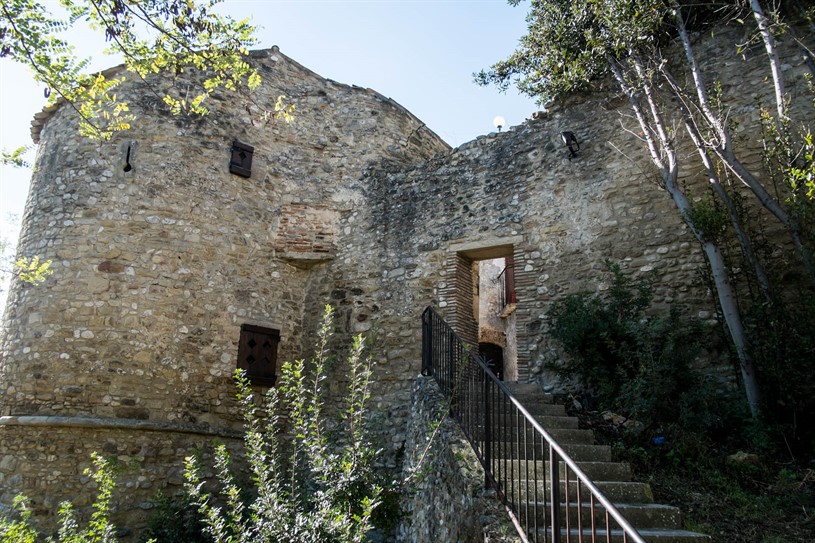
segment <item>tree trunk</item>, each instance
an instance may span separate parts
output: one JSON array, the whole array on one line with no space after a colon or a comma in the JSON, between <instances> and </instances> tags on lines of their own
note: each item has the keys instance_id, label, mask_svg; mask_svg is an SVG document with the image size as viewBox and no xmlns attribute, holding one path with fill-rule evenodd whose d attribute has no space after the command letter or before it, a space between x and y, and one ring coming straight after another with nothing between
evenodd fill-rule
<instances>
[{"instance_id":1,"label":"tree trunk","mask_svg":"<svg viewBox=\"0 0 815 543\"><path fill-rule=\"evenodd\" d=\"M760 394L753 363L748 351L745 331L732 286L729 281L724 257L718 247L713 241L706 239L701 231L693 225L689 219L691 207L689 200L678 184L678 164L676 160L676 152L667 131L659 108L654 97L654 91L636 54L631 51L631 57L636 73L638 87L645 94L649 107L648 112L642 107L636 94L625 78L618 61L608 58L610 67L622 90L626 95L643 132L651 156L660 173L664 187L674 202L681 215L701 245L711 270L720 307L737 354L746 397L753 417L760 415Z\"/></svg>"},{"instance_id":2,"label":"tree trunk","mask_svg":"<svg viewBox=\"0 0 815 543\"><path fill-rule=\"evenodd\" d=\"M774 39L770 31L770 22L765 15L761 6L759 0L750 0L750 6L756 20L769 60L773 79L777 111L778 117L777 122L780 126L786 119L786 107L784 95L784 85L780 62L776 51Z\"/></svg>"},{"instance_id":3,"label":"tree trunk","mask_svg":"<svg viewBox=\"0 0 815 543\"><path fill-rule=\"evenodd\" d=\"M748 234L742 227L741 218L732 199L721 183L704 141L691 111L685 101L685 95L677 82L670 72L663 65L661 72L672 90L685 123L686 129L692 140L708 173L709 183L714 192L727 209L731 223L744 255L750 266L767 304L773 304L769 279L764 268L754 250Z\"/></svg>"},{"instance_id":4,"label":"tree trunk","mask_svg":"<svg viewBox=\"0 0 815 543\"><path fill-rule=\"evenodd\" d=\"M758 179L736 158L730 133L724 122L711 108L702 75L693 53L680 8L676 5L673 10L679 37L693 78L698 100L698 105L704 117L717 135L718 142L709 146L719 158L742 183L749 187L763 207L779 220L788 232L800 256L811 283L815 286L815 263L811 252L803 243L799 225L779 203L775 201ZM781 87L775 86L776 93L783 92L783 81ZM784 112L782 94L779 111ZM774 52L774 46L770 49Z\"/></svg>"}]
</instances>

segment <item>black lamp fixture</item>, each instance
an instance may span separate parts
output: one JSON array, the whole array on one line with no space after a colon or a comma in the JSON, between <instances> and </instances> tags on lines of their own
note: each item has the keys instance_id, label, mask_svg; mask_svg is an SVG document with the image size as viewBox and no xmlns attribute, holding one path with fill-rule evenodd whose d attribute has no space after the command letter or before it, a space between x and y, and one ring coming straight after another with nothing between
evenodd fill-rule
<instances>
[{"instance_id":1,"label":"black lamp fixture","mask_svg":"<svg viewBox=\"0 0 815 543\"><path fill-rule=\"evenodd\" d=\"M569 158L570 160L578 156L577 153L580 149L580 145L576 138L575 134L570 131L565 131L561 133L561 138L564 143L568 148L570 153Z\"/></svg>"}]
</instances>

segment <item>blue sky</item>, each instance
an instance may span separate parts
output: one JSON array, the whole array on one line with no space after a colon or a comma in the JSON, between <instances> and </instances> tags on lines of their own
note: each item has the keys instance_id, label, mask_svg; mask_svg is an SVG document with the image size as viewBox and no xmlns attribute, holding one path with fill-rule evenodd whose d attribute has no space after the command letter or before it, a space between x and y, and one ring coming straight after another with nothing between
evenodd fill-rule
<instances>
[{"instance_id":1,"label":"blue sky","mask_svg":"<svg viewBox=\"0 0 815 543\"><path fill-rule=\"evenodd\" d=\"M356 1L304 0L225 0L221 10L238 19L248 17L263 28L258 32L258 49L278 45L283 53L326 78L370 88L392 98L416 115L441 137L455 147L494 130L492 122L496 115L504 116L509 127L520 124L538 109L532 99L519 96L512 90L503 95L494 88L477 87L472 81L472 73L508 56L526 30L524 5L514 8L502 0L360 0ZM30 143L29 127L32 117L45 103L42 86L34 84L25 70L3 59L0 63L0 146L8 150ZM18 235L17 228L8 215L22 216L30 171L0 166L0 238L15 244ZM93 57L93 69L100 69L119 63L116 58L103 55L104 40L89 32L74 32L78 54Z\"/></svg>"}]
</instances>

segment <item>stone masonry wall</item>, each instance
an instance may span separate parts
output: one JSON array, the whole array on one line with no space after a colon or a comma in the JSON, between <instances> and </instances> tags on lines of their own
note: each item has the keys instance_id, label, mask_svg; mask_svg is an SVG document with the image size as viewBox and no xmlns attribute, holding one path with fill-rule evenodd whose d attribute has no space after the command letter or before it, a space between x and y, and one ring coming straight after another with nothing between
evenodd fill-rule
<instances>
[{"instance_id":1,"label":"stone masonry wall","mask_svg":"<svg viewBox=\"0 0 815 543\"><path fill-rule=\"evenodd\" d=\"M470 446L457 423L448 417L441 421L441 414L447 411L444 400L435 381L427 377L417 377L412 386L411 415L408 422L405 461L403 467L403 478L410 481L403 499L404 517L399 527L397 540L406 543L468 542L507 542L521 541L505 511L494 495L484 491L484 473Z\"/></svg>"},{"instance_id":2,"label":"stone masonry wall","mask_svg":"<svg viewBox=\"0 0 815 543\"><path fill-rule=\"evenodd\" d=\"M384 166L370 171L366 191L367 204L355 224L373 224L374 238L364 229L353 230L341 252L370 254L369 265L344 270L343 280L353 284L357 277L382 275L382 304L390 308L381 314L380 328L400 333L388 345L388 354L398 353L399 368L419 359L418 324L423 305L437 305L450 321L458 323L468 303L461 299L465 278L451 265L463 256L489 258L495 249L509 244L514 255L518 301L516 315L519 372L548 385L541 370L544 362L560 356L546 335L546 313L553 300L580 289L601 292L609 286L602 270L605 258L620 263L628 275L656 273L655 304L661 310L678 303L691 318L715 320L715 307L707 286L702 279L705 263L699 247L667 194L658 188L658 176L636 132L621 129L621 124L632 127L627 102L617 94L600 95L556 107L507 132L489 134L410 169ZM711 80L744 81L751 91L735 86L726 89L745 163L760 171L761 143L755 130L761 104L772 104L771 88L762 83L767 71L761 48L748 49L737 57L733 44L738 42L739 29L722 29L711 36L694 38L706 69L725 69L710 75ZM796 103L798 118L812 118L812 101L806 98L806 67L793 42L786 41L782 53L790 94L800 98ZM705 195L706 178L687 142L681 142L680 180L690 185L693 196ZM756 221L767 224L766 238L770 248L790 245L761 211ZM579 156L571 161L559 133L573 130L581 144ZM725 382L735 379L730 367L712 368Z\"/></svg>"},{"instance_id":3,"label":"stone masonry wall","mask_svg":"<svg viewBox=\"0 0 815 543\"><path fill-rule=\"evenodd\" d=\"M541 367L559 354L546 337L546 314L553 301L580 288L601 292L608 287L601 271L603 259L618 261L629 275L657 272L656 301L661 308L680 303L689 315L704 320L716 318L711 296L698 277L705 266L700 250L666 194L656 188L656 174L636 134L620 129L628 110L620 95L598 95L554 108L517 128L483 137L452 150L410 113L377 92L327 81L273 49L252 55L265 81L249 105L230 95L214 95L206 118L171 117L139 82L127 82L118 94L133 96L134 128L103 143L80 139L75 115L65 106L38 116L35 133L41 141L19 247L20 253L54 260L55 275L43 286L11 285L0 346L0 502L19 491L40 492L39 479L48 478L48 504L76 494L71 467L111 441L128 461L158 435L176 445L162 447L144 476L160 487L163 470L170 474L186 444L237 431L240 425L232 383L241 323L280 329L280 361L308 355L325 302L337 306L337 344L342 345L352 333L371 332L376 360L373 405L382 424L383 464L396 469L407 446L412 383L420 368L420 315L428 304L436 307L476 341L470 261L513 255L518 303L514 315L519 377L550 385ZM755 130L760 103L771 103L762 50L747 48L740 57L733 51L740 29L728 29L695 38L705 69L722 71L715 78L740 84L723 88L751 166L762 160ZM785 72L799 118L813 118L801 58L789 40L781 45ZM251 179L228 173L231 144L235 140L255 147ZM272 107L281 93L296 106L295 123L261 122L248 113ZM695 162L683 162L681 179L703 194L705 179ZM125 474L133 503L143 503L154 489ZM571 161L559 135L564 130L574 131L581 145L579 157ZM329 384L340 395L345 377L338 369ZM86 428L66 430L75 418L96 420ZM769 251L787 242L768 230ZM126 436L122 425L139 422L148 425ZM36 417L52 417L53 431L43 430ZM39 462L62 461L49 473ZM731 368L719 368L723 379L732 377ZM54 518L50 505L37 516Z\"/></svg>"},{"instance_id":4,"label":"stone masonry wall","mask_svg":"<svg viewBox=\"0 0 815 543\"><path fill-rule=\"evenodd\" d=\"M65 106L38 120L39 150L18 251L54 261L55 274L42 286L12 284L0 344L0 439L0 499L8 504L17 491L39 496L43 480L48 482L48 507L38 509L38 518L53 520L54 504L75 494L75 471L66 468L88 458L88 451L106 449L105 427L116 429L125 420L162 425L163 437L179 444L172 452L153 457L153 486L143 486L124 474L131 501L143 504L164 482L160 469L173 474L183 460L182 450L195 432L203 442L241 428L232 383L241 324L247 323L280 329L279 361L307 355L315 322L306 320L314 300L312 286L324 281L341 242L340 218L352 214L363 198L358 180L369 164L387 159L406 165L450 148L410 113L377 92L327 81L273 49L252 54L264 77L253 103L271 107L280 94L297 107L294 123L260 122L248 115L239 96L215 95L209 103L211 113L205 118L171 117L140 82L127 83L118 94L131 97L131 109L137 116L130 130L105 143L80 138L75 114ZM45 429L24 424L27 417L91 418L102 422L84 430L53 432L53 450L40 448ZM229 174L230 148L235 140L254 147L251 179ZM136 429L129 439L119 429L116 439L125 450L138 449L158 434Z\"/></svg>"},{"instance_id":5,"label":"stone masonry wall","mask_svg":"<svg viewBox=\"0 0 815 543\"><path fill-rule=\"evenodd\" d=\"M138 541L159 492L167 497L177 497L183 489L185 457L199 453L203 474L210 478L214 475L213 443L215 439L227 446L233 459L233 471L239 479L248 479L248 472L241 469L242 439L231 434L207 435L199 431L186 433L173 429L146 430L124 420L117 427L99 424L99 419L81 419L50 421L44 416L39 420L5 420L0 433L0 515L7 513L7 508L17 494L23 491L28 498L34 520L38 528L46 534L53 534L57 527L57 512L62 500L70 500L85 521L99 489L84 470L93 469L92 452L112 460L116 485L111 498L112 518L116 525L119 541Z\"/></svg>"}]
</instances>

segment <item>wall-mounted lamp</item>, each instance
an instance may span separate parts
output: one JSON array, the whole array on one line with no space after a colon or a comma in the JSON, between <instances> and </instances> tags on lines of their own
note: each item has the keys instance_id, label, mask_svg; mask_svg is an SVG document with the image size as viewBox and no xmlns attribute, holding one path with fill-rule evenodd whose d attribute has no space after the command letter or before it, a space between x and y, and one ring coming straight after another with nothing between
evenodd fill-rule
<instances>
[{"instance_id":1,"label":"wall-mounted lamp","mask_svg":"<svg viewBox=\"0 0 815 543\"><path fill-rule=\"evenodd\" d=\"M243 177L248 178L251 176L251 171L252 159L254 148L250 146L234 140L232 147L229 168L230 172Z\"/></svg>"},{"instance_id":2,"label":"wall-mounted lamp","mask_svg":"<svg viewBox=\"0 0 815 543\"><path fill-rule=\"evenodd\" d=\"M128 172L129 172L133 169L131 164L130 162L132 145L128 145L126 152L125 163L123 167L123 171L127 173Z\"/></svg>"},{"instance_id":3,"label":"wall-mounted lamp","mask_svg":"<svg viewBox=\"0 0 815 543\"><path fill-rule=\"evenodd\" d=\"M506 123L505 119L501 116L496 116L493 120L494 127L500 132L501 132L502 127L506 125Z\"/></svg>"},{"instance_id":4,"label":"wall-mounted lamp","mask_svg":"<svg viewBox=\"0 0 815 543\"><path fill-rule=\"evenodd\" d=\"M561 138L564 143L568 147L570 154L569 159L577 157L577 153L580 149L580 146L573 132L569 131L565 131L561 133Z\"/></svg>"}]
</instances>

